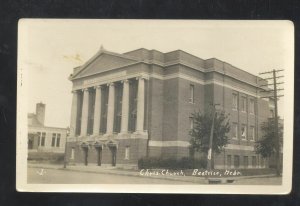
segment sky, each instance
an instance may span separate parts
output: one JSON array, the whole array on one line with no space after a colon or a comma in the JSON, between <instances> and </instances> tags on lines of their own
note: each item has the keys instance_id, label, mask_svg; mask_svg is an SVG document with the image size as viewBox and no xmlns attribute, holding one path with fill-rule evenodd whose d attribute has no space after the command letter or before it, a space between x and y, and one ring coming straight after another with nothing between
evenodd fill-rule
<instances>
[{"instance_id":1,"label":"sky","mask_svg":"<svg viewBox=\"0 0 300 206\"><path fill-rule=\"evenodd\" d=\"M277 69L285 69L285 73L293 71L293 43L292 38L293 28L291 23L287 21L204 21L192 20L188 21L172 20L166 21L158 20L54 20L23 19L19 23L18 69L27 73L24 84L26 84L28 113L35 113L36 103L41 102L46 104L45 126L64 127L69 127L72 98L72 83L68 79L74 68L81 65L90 58L103 46L106 50L118 53L122 53L140 48L153 49L163 52L167 52L180 49L203 59L215 57L253 74L257 75L261 72ZM284 112L283 106L284 102L282 97L279 103L279 115L283 116Z\"/></svg>"}]
</instances>

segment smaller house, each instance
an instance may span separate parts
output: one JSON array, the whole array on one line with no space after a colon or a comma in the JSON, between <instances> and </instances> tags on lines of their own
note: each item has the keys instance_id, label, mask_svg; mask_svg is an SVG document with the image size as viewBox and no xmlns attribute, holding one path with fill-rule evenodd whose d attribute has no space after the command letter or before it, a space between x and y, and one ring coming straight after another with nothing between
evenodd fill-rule
<instances>
[{"instance_id":1,"label":"smaller house","mask_svg":"<svg viewBox=\"0 0 300 206\"><path fill-rule=\"evenodd\" d=\"M51 127L46 126L44 125L45 115L45 107L46 105L42 103L38 103L36 106L36 113L29 113L28 116L28 152L45 152L64 153L65 144L67 133L67 128Z\"/></svg>"}]
</instances>

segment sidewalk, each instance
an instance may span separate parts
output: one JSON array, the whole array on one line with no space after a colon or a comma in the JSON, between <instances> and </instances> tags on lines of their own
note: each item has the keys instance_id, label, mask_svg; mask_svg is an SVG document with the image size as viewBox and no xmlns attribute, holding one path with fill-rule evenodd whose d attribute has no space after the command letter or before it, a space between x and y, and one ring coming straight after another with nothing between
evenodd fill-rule
<instances>
[{"instance_id":1,"label":"sidewalk","mask_svg":"<svg viewBox=\"0 0 300 206\"><path fill-rule=\"evenodd\" d=\"M230 181L234 181L242 179L260 178L269 177L273 177L276 175L272 174L265 175L245 176L230 177L216 178L211 178L195 176L171 176L167 175L163 176L161 175L155 176L157 175L146 176L140 175L139 171L130 170L126 170L114 167L101 167L94 165L85 166L83 165L78 165L74 166L68 165L67 168L63 168L63 165L42 164L38 164L28 163L28 167L31 168L55 169L59 170L72 171L91 173L108 174L128 176L131 176L143 178L151 178L169 180L185 182L189 182L201 184L208 184L208 179L219 182L220 183L226 183L228 179Z\"/></svg>"}]
</instances>

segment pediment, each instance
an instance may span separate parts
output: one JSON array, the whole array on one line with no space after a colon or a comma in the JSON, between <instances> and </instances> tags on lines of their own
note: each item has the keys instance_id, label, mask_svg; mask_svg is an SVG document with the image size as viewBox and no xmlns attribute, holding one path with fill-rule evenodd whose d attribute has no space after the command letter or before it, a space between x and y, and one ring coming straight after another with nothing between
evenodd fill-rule
<instances>
[{"instance_id":1,"label":"pediment","mask_svg":"<svg viewBox=\"0 0 300 206\"><path fill-rule=\"evenodd\" d=\"M93 59L87 62L85 66L84 64L81 69L76 73L78 74L74 74L73 78L79 78L89 76L103 72L112 70L118 68L130 65L131 64L136 63L139 61L132 59L124 57L126 56L122 57L121 55L114 55L106 53L101 53Z\"/></svg>"}]
</instances>

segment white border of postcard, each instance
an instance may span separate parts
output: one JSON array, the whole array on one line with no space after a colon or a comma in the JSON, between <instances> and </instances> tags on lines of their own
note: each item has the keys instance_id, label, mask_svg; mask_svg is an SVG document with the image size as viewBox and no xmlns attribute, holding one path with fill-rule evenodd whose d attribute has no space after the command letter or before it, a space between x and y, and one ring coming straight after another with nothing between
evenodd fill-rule
<instances>
[{"instance_id":1,"label":"white border of postcard","mask_svg":"<svg viewBox=\"0 0 300 206\"><path fill-rule=\"evenodd\" d=\"M291 191L292 183L292 165L293 143L293 136L294 80L294 56L289 56L288 65L284 72L285 80L284 105L284 135L283 158L283 170L282 185L224 185L220 184L214 185L180 185L126 184L27 184L27 118L28 86L26 80L28 76L27 71L23 69L19 61L18 62L17 85L17 128L16 181L16 185L17 191L24 192L78 192L85 193L89 192L94 193L188 193L192 194L196 193L217 194L287 194ZM43 23L59 21L97 21L101 22L118 21L124 21L124 24L136 21L159 21L167 24L171 21L178 21L178 24L193 23L212 24L216 23L229 24L239 23L245 25L250 22L253 23L253 21L226 21L178 20L90 20L36 19L21 19L18 26L18 61L25 54L28 48L30 48L26 41L27 37L26 30L26 25L31 23L31 21L39 21ZM284 29L289 32L291 48L294 52L294 26L292 22L288 21L255 21L261 25L264 23L282 24Z\"/></svg>"}]
</instances>

